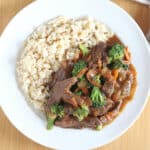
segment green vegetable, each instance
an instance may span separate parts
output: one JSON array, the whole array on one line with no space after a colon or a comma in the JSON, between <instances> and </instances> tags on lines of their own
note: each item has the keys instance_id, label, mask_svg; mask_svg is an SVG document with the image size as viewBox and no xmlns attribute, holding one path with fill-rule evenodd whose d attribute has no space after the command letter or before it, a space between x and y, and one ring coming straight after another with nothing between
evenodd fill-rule
<instances>
[{"instance_id":1,"label":"green vegetable","mask_svg":"<svg viewBox=\"0 0 150 150\"><path fill-rule=\"evenodd\" d=\"M98 83L100 83L100 75L95 75L94 77L94 81Z\"/></svg>"},{"instance_id":2,"label":"green vegetable","mask_svg":"<svg viewBox=\"0 0 150 150\"><path fill-rule=\"evenodd\" d=\"M121 60L117 60L113 62L109 64L108 63L108 67L111 69L117 69L122 68L126 70L127 68L128 70L128 65L127 64L123 64Z\"/></svg>"},{"instance_id":3,"label":"green vegetable","mask_svg":"<svg viewBox=\"0 0 150 150\"><path fill-rule=\"evenodd\" d=\"M55 119L53 118L48 118L47 125L47 129L50 129L48 130L52 129L52 128L54 124Z\"/></svg>"},{"instance_id":4,"label":"green vegetable","mask_svg":"<svg viewBox=\"0 0 150 150\"><path fill-rule=\"evenodd\" d=\"M64 107L62 105L56 104L54 104L50 106L51 113L55 114L56 115L61 118L62 117L64 116Z\"/></svg>"},{"instance_id":5,"label":"green vegetable","mask_svg":"<svg viewBox=\"0 0 150 150\"><path fill-rule=\"evenodd\" d=\"M81 44L80 43L79 47L82 52L84 56L88 54L89 52L89 50L85 45Z\"/></svg>"},{"instance_id":6,"label":"green vegetable","mask_svg":"<svg viewBox=\"0 0 150 150\"><path fill-rule=\"evenodd\" d=\"M96 128L96 130L101 130L102 129L102 125L98 125Z\"/></svg>"},{"instance_id":7,"label":"green vegetable","mask_svg":"<svg viewBox=\"0 0 150 150\"><path fill-rule=\"evenodd\" d=\"M110 62L120 59L122 59L124 56L124 47L123 46L119 44L117 44L113 45L113 47L109 50L108 54Z\"/></svg>"},{"instance_id":8,"label":"green vegetable","mask_svg":"<svg viewBox=\"0 0 150 150\"><path fill-rule=\"evenodd\" d=\"M86 117L88 116L89 112L88 106L84 105L82 106L80 107L82 108L78 108L74 111L73 116L78 118L79 121L81 121Z\"/></svg>"},{"instance_id":9,"label":"green vegetable","mask_svg":"<svg viewBox=\"0 0 150 150\"><path fill-rule=\"evenodd\" d=\"M79 92L75 92L75 93L77 96L81 96L82 95L82 91L77 91Z\"/></svg>"},{"instance_id":10,"label":"green vegetable","mask_svg":"<svg viewBox=\"0 0 150 150\"><path fill-rule=\"evenodd\" d=\"M75 76L84 68L88 65L83 61L81 60L79 61L76 63L75 63L72 71L72 75Z\"/></svg>"},{"instance_id":11,"label":"green vegetable","mask_svg":"<svg viewBox=\"0 0 150 150\"><path fill-rule=\"evenodd\" d=\"M106 102L105 99L104 95L102 93L99 88L94 86L92 90L90 98L91 98L92 103L93 107L99 107L105 105Z\"/></svg>"},{"instance_id":12,"label":"green vegetable","mask_svg":"<svg viewBox=\"0 0 150 150\"><path fill-rule=\"evenodd\" d=\"M52 129L53 126L56 118L57 116L54 114L50 113L49 115L48 113L47 125L47 129L50 129L48 130Z\"/></svg>"}]
</instances>

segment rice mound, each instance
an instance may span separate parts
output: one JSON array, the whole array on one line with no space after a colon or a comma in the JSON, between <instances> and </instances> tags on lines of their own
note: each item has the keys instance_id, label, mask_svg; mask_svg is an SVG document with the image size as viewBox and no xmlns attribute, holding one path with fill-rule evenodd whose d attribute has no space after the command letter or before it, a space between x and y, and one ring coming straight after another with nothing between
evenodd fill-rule
<instances>
[{"instance_id":1,"label":"rice mound","mask_svg":"<svg viewBox=\"0 0 150 150\"><path fill-rule=\"evenodd\" d=\"M104 24L92 19L85 17L80 18L76 19L70 19L60 16L55 18L44 23L36 28L29 36L25 42L23 50L18 60L16 69L17 73L17 78L20 86L28 101L33 104L34 107L39 110L43 110L43 104L46 99L49 95L49 89L46 83L50 82L52 72L57 71L62 61L68 59L73 59L80 51L78 47L81 43L90 48L97 44L101 41L105 42L108 39L113 36L113 32Z\"/></svg>"}]
</instances>

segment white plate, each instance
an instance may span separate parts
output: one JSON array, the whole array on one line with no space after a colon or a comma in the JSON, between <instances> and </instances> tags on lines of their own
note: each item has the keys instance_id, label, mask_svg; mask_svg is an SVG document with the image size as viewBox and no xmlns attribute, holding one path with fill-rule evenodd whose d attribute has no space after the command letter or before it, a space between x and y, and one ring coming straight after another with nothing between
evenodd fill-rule
<instances>
[{"instance_id":1,"label":"white plate","mask_svg":"<svg viewBox=\"0 0 150 150\"><path fill-rule=\"evenodd\" d=\"M49 147L68 150L82 150L101 146L115 139L125 132L133 123L139 115L146 103L146 99L148 94L150 82L150 66L149 68L150 60L150 55L145 38L143 34L137 25L129 15L116 5L109 1L93 0L43 0L39 1L36 1L25 8L15 16L6 28L1 37L0 49L0 95L1 105L6 115L15 127L22 133L36 142ZM26 38L33 30L35 27L45 21L59 15L63 15L69 17L76 17L86 15L90 16L107 24L122 40L131 50L133 61L138 73L138 86L134 98L126 107L119 117L109 125L99 132L87 129L80 130L70 129L64 129L56 127L51 131L47 131L45 127L46 125L46 121L42 120L39 116L35 114L25 101L23 96L17 86L15 72L16 58L22 46L23 42Z\"/></svg>"}]
</instances>

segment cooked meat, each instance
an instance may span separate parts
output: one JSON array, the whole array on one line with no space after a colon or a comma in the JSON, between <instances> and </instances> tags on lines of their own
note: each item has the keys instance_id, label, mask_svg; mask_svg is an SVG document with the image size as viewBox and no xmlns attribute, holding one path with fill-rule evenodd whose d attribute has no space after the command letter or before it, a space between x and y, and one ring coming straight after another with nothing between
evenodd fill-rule
<instances>
[{"instance_id":1,"label":"cooked meat","mask_svg":"<svg viewBox=\"0 0 150 150\"><path fill-rule=\"evenodd\" d=\"M55 121L55 125L58 126L65 128L82 128L80 126L80 122L71 116L66 116L61 119Z\"/></svg>"},{"instance_id":2,"label":"cooked meat","mask_svg":"<svg viewBox=\"0 0 150 150\"><path fill-rule=\"evenodd\" d=\"M126 79L126 77L127 71L122 69L121 70L119 73L118 80L120 83Z\"/></svg>"},{"instance_id":3,"label":"cooked meat","mask_svg":"<svg viewBox=\"0 0 150 150\"><path fill-rule=\"evenodd\" d=\"M89 107L91 104L90 99L87 97L83 97L85 96L81 97L76 95L70 91L70 88L77 82L77 78L75 77L74 77L61 81L56 82L56 83L52 89L50 99L49 97L48 104L50 105L55 103L59 103L61 100L74 106L75 107L80 106L84 104L87 104Z\"/></svg>"},{"instance_id":4,"label":"cooked meat","mask_svg":"<svg viewBox=\"0 0 150 150\"><path fill-rule=\"evenodd\" d=\"M81 127L84 128L82 127L86 128L84 127L88 128L92 128L94 129L98 126L102 124L101 123L100 120L96 117L89 117L85 118L82 122L81 120Z\"/></svg>"},{"instance_id":5,"label":"cooked meat","mask_svg":"<svg viewBox=\"0 0 150 150\"><path fill-rule=\"evenodd\" d=\"M58 71L53 73L52 75L52 79L50 83L49 82L49 87L50 89L54 86L57 81L61 81L71 77L71 73L70 70L72 70L73 64L73 62L71 61L64 61L59 70Z\"/></svg>"},{"instance_id":6,"label":"cooked meat","mask_svg":"<svg viewBox=\"0 0 150 150\"><path fill-rule=\"evenodd\" d=\"M116 89L116 90L112 95L111 97L114 102L115 100L115 102L121 99L122 98L121 95L121 90L120 89Z\"/></svg>"},{"instance_id":7,"label":"cooked meat","mask_svg":"<svg viewBox=\"0 0 150 150\"><path fill-rule=\"evenodd\" d=\"M61 81L56 82L56 83L52 89L50 99L49 97L48 104L60 103L59 102L63 99L65 101L66 101L72 104L73 105L77 106L77 104L75 100L74 98L73 100L73 95L71 91L70 90L71 86L75 84L77 82L77 78L75 77L74 77Z\"/></svg>"},{"instance_id":8,"label":"cooked meat","mask_svg":"<svg viewBox=\"0 0 150 150\"><path fill-rule=\"evenodd\" d=\"M56 126L60 126L64 128L78 128L76 129L83 128L91 128L95 129L98 125L101 125L101 123L97 117L89 117L85 118L82 122L81 120L80 122L71 116L65 116L64 118L57 120L56 120L55 124Z\"/></svg>"},{"instance_id":9,"label":"cooked meat","mask_svg":"<svg viewBox=\"0 0 150 150\"><path fill-rule=\"evenodd\" d=\"M112 110L107 113L99 118L101 122L103 125L107 124L115 118L119 113L120 108L122 103L122 101L118 101L115 105Z\"/></svg>"},{"instance_id":10,"label":"cooked meat","mask_svg":"<svg viewBox=\"0 0 150 150\"><path fill-rule=\"evenodd\" d=\"M91 107L90 110L90 114L94 116L101 116L108 112L110 109L114 107L114 102L111 100L107 100L106 104L104 106L97 108Z\"/></svg>"},{"instance_id":11,"label":"cooked meat","mask_svg":"<svg viewBox=\"0 0 150 150\"><path fill-rule=\"evenodd\" d=\"M121 92L122 98L124 98L130 95L131 87L133 80L133 75L132 74L128 74L127 79L123 81L121 88Z\"/></svg>"},{"instance_id":12,"label":"cooked meat","mask_svg":"<svg viewBox=\"0 0 150 150\"><path fill-rule=\"evenodd\" d=\"M111 97L112 93L113 95L114 89L114 83L115 85L114 81L106 81L104 84L102 89L105 94L109 97Z\"/></svg>"},{"instance_id":13,"label":"cooked meat","mask_svg":"<svg viewBox=\"0 0 150 150\"><path fill-rule=\"evenodd\" d=\"M65 114L70 115L72 115L74 111L74 110L73 106L69 104L65 104L64 106L64 110Z\"/></svg>"},{"instance_id":14,"label":"cooked meat","mask_svg":"<svg viewBox=\"0 0 150 150\"><path fill-rule=\"evenodd\" d=\"M99 44L94 47L89 55L90 56L88 56L85 58L88 63L89 68L93 68L97 67L98 63L97 65L99 59L100 60L101 60L103 55L103 53L106 47L106 44L102 42L99 43Z\"/></svg>"}]
</instances>

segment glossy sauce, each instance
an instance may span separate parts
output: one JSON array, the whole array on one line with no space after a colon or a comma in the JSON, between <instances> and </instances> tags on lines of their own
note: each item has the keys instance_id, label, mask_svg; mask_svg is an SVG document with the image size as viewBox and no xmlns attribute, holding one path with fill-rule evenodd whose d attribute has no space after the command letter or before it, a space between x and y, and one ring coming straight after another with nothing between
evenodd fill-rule
<instances>
[{"instance_id":1,"label":"glossy sauce","mask_svg":"<svg viewBox=\"0 0 150 150\"><path fill-rule=\"evenodd\" d=\"M126 104L133 99L136 89L137 85L137 81L136 77L137 73L134 66L131 64L130 65L130 69L132 72L134 77L133 82L131 87L130 96L126 97L128 98L123 99L123 103L120 110L121 111L125 108Z\"/></svg>"}]
</instances>

